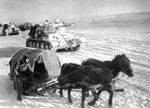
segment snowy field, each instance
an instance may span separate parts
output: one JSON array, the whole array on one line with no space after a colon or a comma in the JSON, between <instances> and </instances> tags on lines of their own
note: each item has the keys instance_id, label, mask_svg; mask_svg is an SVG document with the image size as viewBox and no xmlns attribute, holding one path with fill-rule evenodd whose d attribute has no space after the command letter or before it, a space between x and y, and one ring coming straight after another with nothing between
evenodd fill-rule
<instances>
[{"instance_id":1,"label":"snowy field","mask_svg":"<svg viewBox=\"0 0 150 108\"><path fill-rule=\"evenodd\" d=\"M124 53L130 59L131 63L134 73L134 77L130 78L125 75L123 75L117 83L116 86L124 88L125 90L124 92L116 93L113 99L113 108L150 108L150 13L144 13L140 14L128 14L113 16L101 17L97 17L82 19L72 20L76 23L71 27L67 28L69 32L73 32L76 35L87 39L87 42L81 45L81 47L78 51L74 52L65 52L57 53L62 63L71 62L80 64L82 61L88 58L95 58L103 61L106 60L112 60L116 55ZM25 47L25 42L27 37L28 31L25 32L20 32L20 35L7 37L4 36L0 37L0 108L61 108L80 108L81 96L80 90L73 90L72 94L73 102L75 102L71 105L68 103L66 90L64 98L60 98L58 93L53 95L49 95L42 97L31 92L31 96L23 96L23 101L16 101L17 94L13 87L13 82L9 79L8 75L9 71L9 67L8 63L10 59L16 51L22 48L20 47ZM86 98L85 104L86 108L109 108L107 100L108 100L108 92L102 92L101 97L93 107L86 105L92 99L91 95L87 100Z\"/></svg>"}]
</instances>

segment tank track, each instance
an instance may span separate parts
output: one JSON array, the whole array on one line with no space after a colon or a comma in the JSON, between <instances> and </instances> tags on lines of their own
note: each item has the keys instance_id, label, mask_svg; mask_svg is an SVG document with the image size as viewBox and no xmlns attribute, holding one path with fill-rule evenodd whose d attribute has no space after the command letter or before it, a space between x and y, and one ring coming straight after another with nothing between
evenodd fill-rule
<instances>
[{"instance_id":1,"label":"tank track","mask_svg":"<svg viewBox=\"0 0 150 108\"><path fill-rule=\"evenodd\" d=\"M49 42L43 40L31 39L27 39L26 43L26 47L39 48L40 49L51 50L52 46L53 45Z\"/></svg>"},{"instance_id":2,"label":"tank track","mask_svg":"<svg viewBox=\"0 0 150 108\"><path fill-rule=\"evenodd\" d=\"M63 49L57 49L57 52L64 52L75 51L79 49L80 48L80 44L77 45L77 46L65 48Z\"/></svg>"},{"instance_id":3,"label":"tank track","mask_svg":"<svg viewBox=\"0 0 150 108\"><path fill-rule=\"evenodd\" d=\"M30 47L35 48L47 50L51 50L53 47L51 43L47 41L34 39L29 38L29 39L26 40L26 47ZM73 47L70 47L62 49L57 48L59 49L55 50L58 52L62 52L67 51L65 52L70 51L75 51L79 49L80 48L80 44L77 45Z\"/></svg>"}]
</instances>

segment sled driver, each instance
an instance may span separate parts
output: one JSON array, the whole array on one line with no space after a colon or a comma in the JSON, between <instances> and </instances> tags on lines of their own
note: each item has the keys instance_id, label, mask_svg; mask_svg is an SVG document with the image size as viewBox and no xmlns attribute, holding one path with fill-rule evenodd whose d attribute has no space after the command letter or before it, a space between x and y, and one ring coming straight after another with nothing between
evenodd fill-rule
<instances>
[{"instance_id":1,"label":"sled driver","mask_svg":"<svg viewBox=\"0 0 150 108\"><path fill-rule=\"evenodd\" d=\"M14 68L14 72L17 77L19 77L22 82L23 86L23 93L24 95L28 95L28 90L30 86L31 88L32 84L33 72L30 65L29 61L29 57L26 55L24 55L23 58L24 59L22 59L15 64ZM21 95L19 92L18 96L18 100L21 100Z\"/></svg>"}]
</instances>

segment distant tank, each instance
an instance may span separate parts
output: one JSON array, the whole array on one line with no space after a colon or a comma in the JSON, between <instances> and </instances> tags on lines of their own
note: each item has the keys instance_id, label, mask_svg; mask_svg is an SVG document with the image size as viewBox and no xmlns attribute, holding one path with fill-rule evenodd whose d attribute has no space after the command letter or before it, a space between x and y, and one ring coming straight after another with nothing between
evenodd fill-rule
<instances>
[{"instance_id":1,"label":"distant tank","mask_svg":"<svg viewBox=\"0 0 150 108\"><path fill-rule=\"evenodd\" d=\"M2 31L2 35L18 35L19 34L19 30L14 23L11 22L10 24L3 24L2 27L3 27Z\"/></svg>"},{"instance_id":2,"label":"distant tank","mask_svg":"<svg viewBox=\"0 0 150 108\"><path fill-rule=\"evenodd\" d=\"M38 24L37 24L31 28L31 29L29 33L30 38L27 39L26 44L27 47L32 47L36 48L49 50L62 51L77 51L75 50L79 49L81 42L79 38L75 36L74 35L74 34L67 32L65 27L70 25L66 25L63 23L57 23L53 24L49 24L46 26L42 26Z\"/></svg>"},{"instance_id":3,"label":"distant tank","mask_svg":"<svg viewBox=\"0 0 150 108\"><path fill-rule=\"evenodd\" d=\"M18 28L22 31L30 30L32 26L32 24L27 22L27 23L22 24L18 25Z\"/></svg>"}]
</instances>

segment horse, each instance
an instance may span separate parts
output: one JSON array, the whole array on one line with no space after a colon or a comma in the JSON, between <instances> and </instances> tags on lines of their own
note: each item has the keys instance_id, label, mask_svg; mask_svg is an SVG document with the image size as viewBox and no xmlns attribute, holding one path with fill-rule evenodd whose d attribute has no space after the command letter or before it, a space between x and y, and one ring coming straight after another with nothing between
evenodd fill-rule
<instances>
[{"instance_id":1,"label":"horse","mask_svg":"<svg viewBox=\"0 0 150 108\"><path fill-rule=\"evenodd\" d=\"M76 88L81 88L82 90L81 108L84 108L85 94L89 89L93 94L93 95L96 100L98 96L97 95L96 90L99 89L105 88L110 94L109 101L109 103L112 103L113 93L112 89L111 84L110 84L113 77L112 70L105 68L96 68L92 66L82 66L78 64L72 63L64 63L61 69L60 78L59 76L58 80L60 87L60 97L64 96L62 91L67 85L68 93L68 102L72 104L73 102L71 98L71 90L73 87Z\"/></svg>"},{"instance_id":2,"label":"horse","mask_svg":"<svg viewBox=\"0 0 150 108\"><path fill-rule=\"evenodd\" d=\"M97 68L103 68L114 69L112 73L113 75L113 79L117 78L117 76L118 76L120 72L122 72L128 76L129 77L133 77L133 71L131 67L129 58L126 58L128 57L124 54L120 55L115 56L115 58L111 61L100 61L92 58L88 58L88 59L83 61L83 62L80 64L84 66L91 65ZM95 103L98 99L97 97L97 100L93 99L92 101L87 104L91 105L94 105ZM98 93L98 97L100 94L103 90L99 90ZM123 92L123 89L122 90Z\"/></svg>"}]
</instances>

